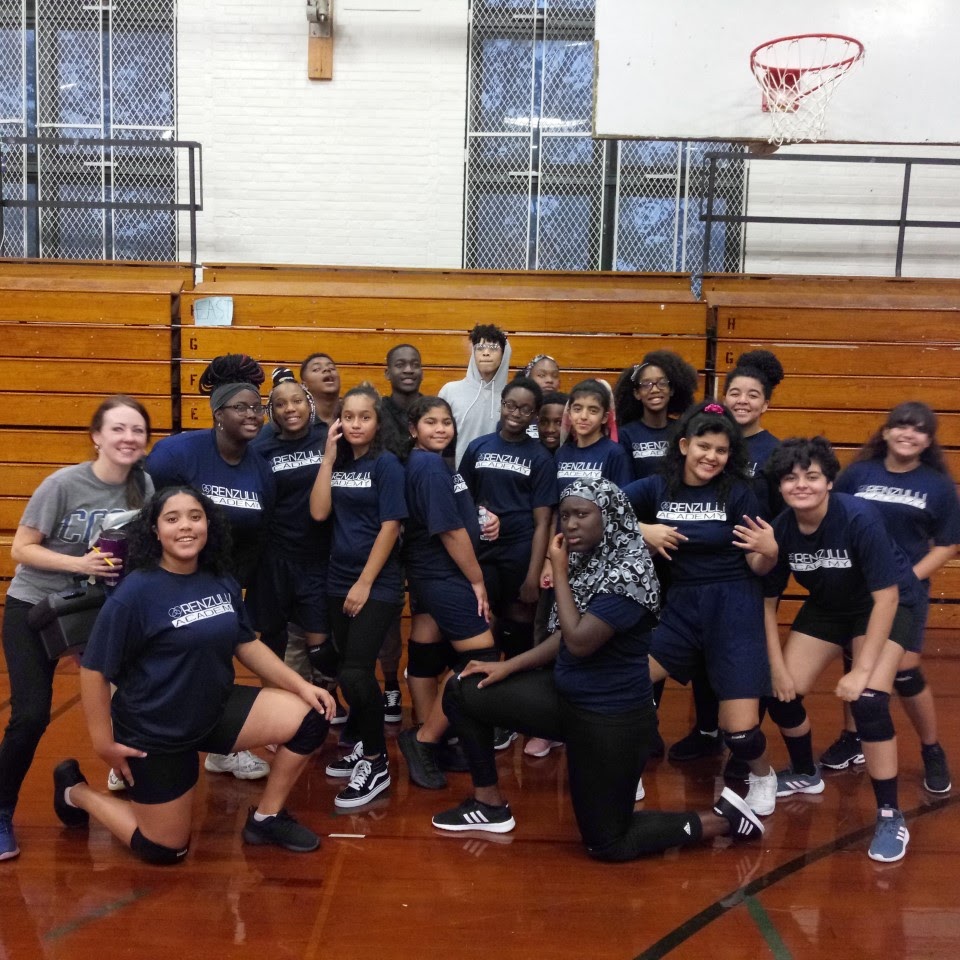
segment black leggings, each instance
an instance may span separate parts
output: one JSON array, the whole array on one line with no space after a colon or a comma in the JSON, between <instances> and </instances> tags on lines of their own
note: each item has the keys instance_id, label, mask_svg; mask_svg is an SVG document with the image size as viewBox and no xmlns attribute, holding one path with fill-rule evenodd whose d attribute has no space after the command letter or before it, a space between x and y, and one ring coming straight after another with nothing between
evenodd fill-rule
<instances>
[{"instance_id":1,"label":"black leggings","mask_svg":"<svg viewBox=\"0 0 960 960\"><path fill-rule=\"evenodd\" d=\"M50 721L55 663L47 657L38 633L28 626L26 618L33 605L7 595L5 605L2 634L3 648L9 675L11 713L0 749L0 810L13 811L17 803L21 785L32 763L37 746Z\"/></svg>"},{"instance_id":2,"label":"black leggings","mask_svg":"<svg viewBox=\"0 0 960 960\"><path fill-rule=\"evenodd\" d=\"M602 714L573 705L557 692L552 668L514 674L489 688L477 689L478 675L459 680L453 677L445 687L443 707L455 729L467 754L475 787L493 786L498 782L493 747L493 728L497 726L548 739L561 740L566 744L571 798L580 833L590 855L600 860L624 861L662 850L695 842L702 836L702 825L696 813L633 812L635 792L656 726L654 704L616 714Z\"/></svg>"},{"instance_id":3,"label":"black leggings","mask_svg":"<svg viewBox=\"0 0 960 960\"><path fill-rule=\"evenodd\" d=\"M349 617L342 611L345 598L330 596L329 618L334 640L340 657L339 685L350 708L350 729L357 739L363 741L364 754L372 755L385 752L383 695L375 674L377 657L389 629L402 608L400 604L368 599L356 617Z\"/></svg>"}]
</instances>

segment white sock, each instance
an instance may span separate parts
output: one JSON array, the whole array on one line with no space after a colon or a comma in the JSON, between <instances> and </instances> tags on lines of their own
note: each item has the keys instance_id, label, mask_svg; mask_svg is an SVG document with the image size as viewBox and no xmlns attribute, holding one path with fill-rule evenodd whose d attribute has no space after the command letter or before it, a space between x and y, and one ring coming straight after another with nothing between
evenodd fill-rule
<instances>
[{"instance_id":1,"label":"white sock","mask_svg":"<svg viewBox=\"0 0 960 960\"><path fill-rule=\"evenodd\" d=\"M276 814L262 814L258 811L254 811L253 817L255 822L263 822L276 816Z\"/></svg>"},{"instance_id":2,"label":"white sock","mask_svg":"<svg viewBox=\"0 0 960 960\"><path fill-rule=\"evenodd\" d=\"M76 804L72 803L71 796L72 786L71 786L64 789L64 800L67 806L77 808Z\"/></svg>"}]
</instances>

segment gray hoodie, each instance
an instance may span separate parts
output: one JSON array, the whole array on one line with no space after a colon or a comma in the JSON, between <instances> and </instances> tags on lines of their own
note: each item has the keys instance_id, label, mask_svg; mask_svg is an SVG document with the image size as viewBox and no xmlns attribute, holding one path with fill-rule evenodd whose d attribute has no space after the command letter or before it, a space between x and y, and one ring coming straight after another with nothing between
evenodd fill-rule
<instances>
[{"instance_id":1,"label":"gray hoodie","mask_svg":"<svg viewBox=\"0 0 960 960\"><path fill-rule=\"evenodd\" d=\"M489 382L482 382L472 350L466 377L462 380L449 382L440 389L439 396L450 404L457 427L456 460L457 468L469 443L478 437L495 432L500 419L500 396L508 381L512 349L508 340L504 347L501 364Z\"/></svg>"}]
</instances>

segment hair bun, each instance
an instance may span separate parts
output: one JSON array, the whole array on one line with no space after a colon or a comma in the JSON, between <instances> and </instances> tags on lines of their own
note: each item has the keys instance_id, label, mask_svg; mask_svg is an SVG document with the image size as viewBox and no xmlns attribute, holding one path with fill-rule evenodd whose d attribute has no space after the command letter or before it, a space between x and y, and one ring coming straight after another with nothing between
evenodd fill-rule
<instances>
[{"instance_id":1,"label":"hair bun","mask_svg":"<svg viewBox=\"0 0 960 960\"><path fill-rule=\"evenodd\" d=\"M761 349L746 352L740 355L736 360L735 368L739 370L748 369L757 371L762 375L761 379L766 381L771 389L775 388L784 378L784 369L778 358L770 351Z\"/></svg>"}]
</instances>

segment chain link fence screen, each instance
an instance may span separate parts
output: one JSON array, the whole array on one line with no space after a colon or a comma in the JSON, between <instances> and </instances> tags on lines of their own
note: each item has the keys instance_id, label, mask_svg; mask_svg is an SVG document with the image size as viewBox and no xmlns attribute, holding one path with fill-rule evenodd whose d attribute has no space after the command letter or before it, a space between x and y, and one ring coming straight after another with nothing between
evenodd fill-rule
<instances>
[{"instance_id":1,"label":"chain link fence screen","mask_svg":"<svg viewBox=\"0 0 960 960\"><path fill-rule=\"evenodd\" d=\"M177 150L145 146L144 140L174 140L176 124L176 0L115 0L78 4L38 0L0 0L0 136L39 136L37 145L4 144L4 198L22 200L37 199L45 205L38 210L5 209L3 255L79 259L127 259L159 261L178 260L180 232L176 210L108 210L95 208L104 203L176 204L180 193ZM131 146L79 144L74 139L131 139ZM10 118L11 104L19 104L18 123Z\"/></svg>"},{"instance_id":2,"label":"chain link fence screen","mask_svg":"<svg viewBox=\"0 0 960 960\"><path fill-rule=\"evenodd\" d=\"M704 228L699 218L707 184L702 155L711 145L694 143L592 140L594 62L593 23L595 0L473 0L471 7L465 200L464 267L499 269L700 271ZM736 271L742 269L742 228L733 224L711 238L710 269ZM735 212L743 208L745 188L744 164L730 163L717 185L716 205Z\"/></svg>"}]
</instances>

